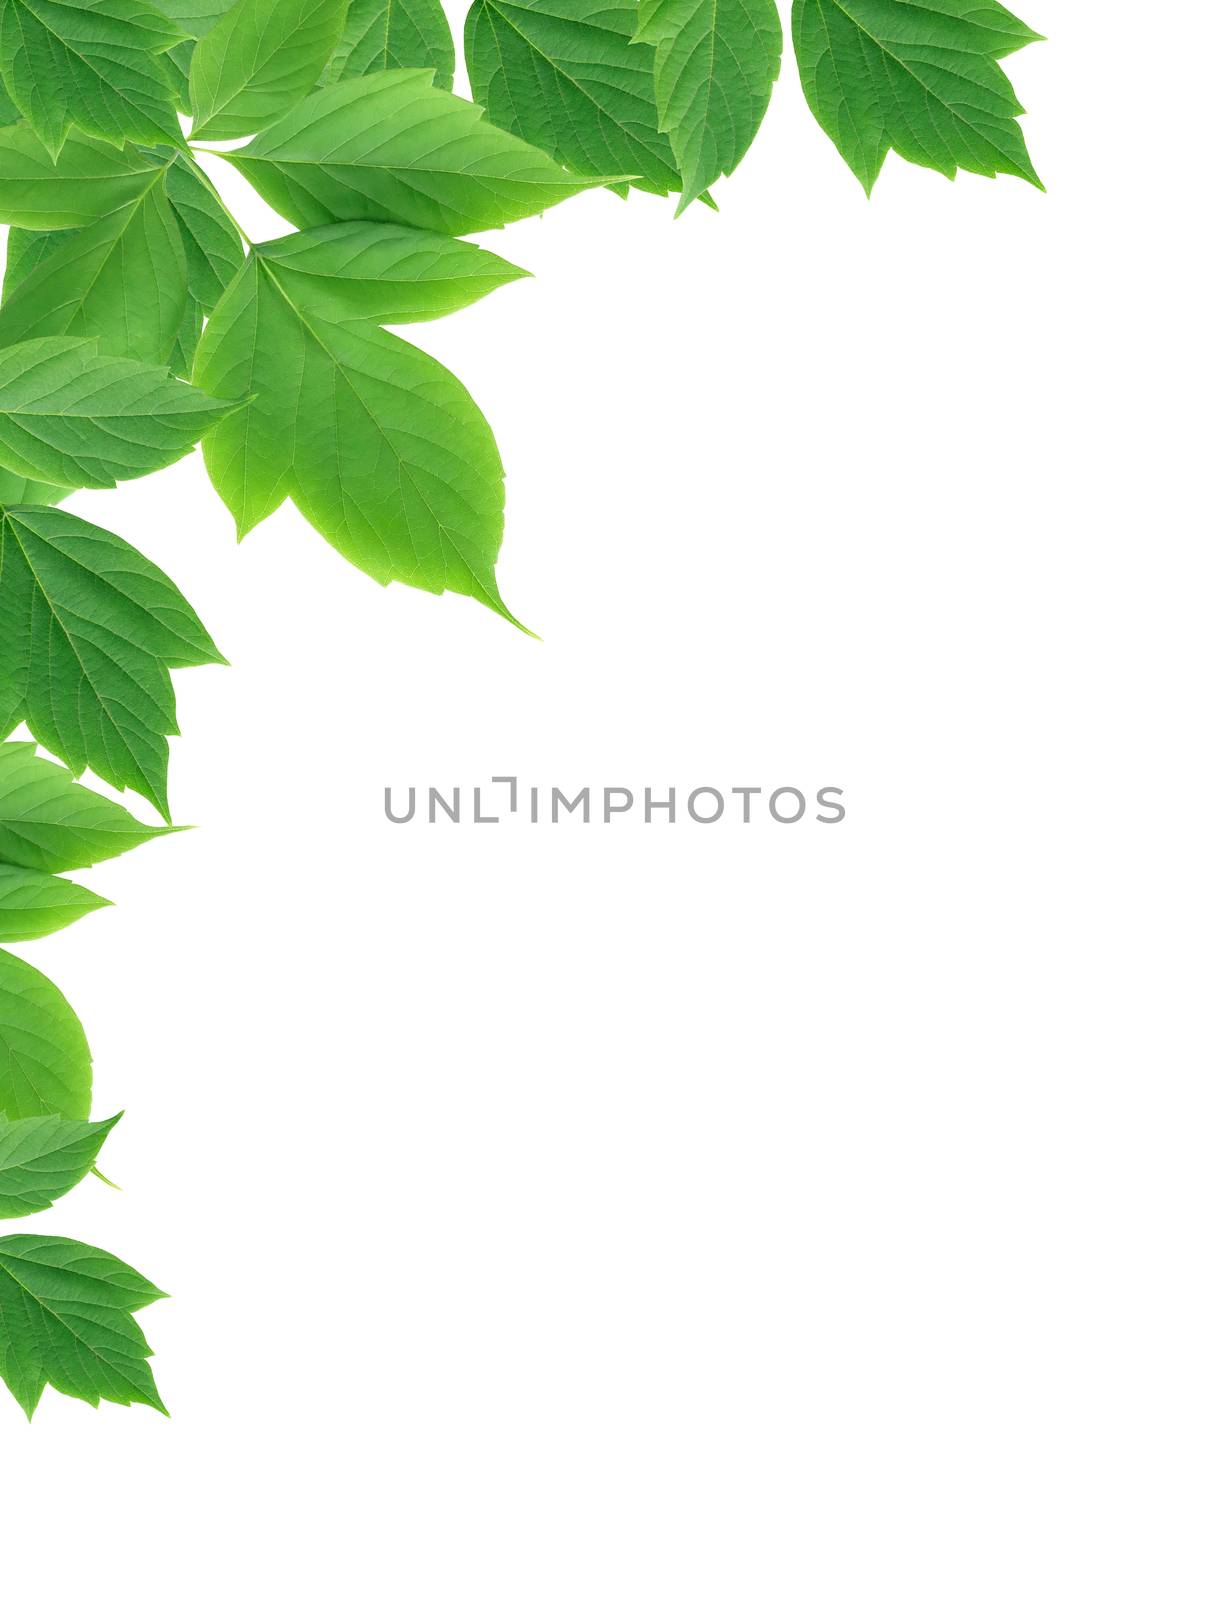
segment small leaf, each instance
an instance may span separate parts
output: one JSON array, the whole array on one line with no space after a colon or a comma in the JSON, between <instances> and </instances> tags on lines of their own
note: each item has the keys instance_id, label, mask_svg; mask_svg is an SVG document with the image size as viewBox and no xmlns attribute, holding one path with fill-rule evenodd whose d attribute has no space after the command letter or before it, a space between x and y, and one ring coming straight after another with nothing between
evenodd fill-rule
<instances>
[{"instance_id":1,"label":"small leaf","mask_svg":"<svg viewBox=\"0 0 1221 1600\"><path fill-rule=\"evenodd\" d=\"M40 972L7 952L0 950L0 1114L17 1119L52 1114L83 1120L89 1115L92 1083L91 1055L82 1027L61 991Z\"/></svg>"},{"instance_id":2,"label":"small leaf","mask_svg":"<svg viewBox=\"0 0 1221 1600\"><path fill-rule=\"evenodd\" d=\"M76 132L70 133L57 157L53 157L27 124L0 129L0 222L31 229L67 229L85 226L139 199L164 165L165 157L129 145L118 148Z\"/></svg>"},{"instance_id":3,"label":"small leaf","mask_svg":"<svg viewBox=\"0 0 1221 1600\"><path fill-rule=\"evenodd\" d=\"M59 931L94 910L108 906L110 902L70 880L30 869L0 863L0 944L31 940Z\"/></svg>"},{"instance_id":4,"label":"small leaf","mask_svg":"<svg viewBox=\"0 0 1221 1600\"><path fill-rule=\"evenodd\" d=\"M33 743L11 740L0 745L0 862L56 873L84 868L121 854L153 838L176 830L143 824L120 805L74 782L65 769L36 755Z\"/></svg>"},{"instance_id":5,"label":"small leaf","mask_svg":"<svg viewBox=\"0 0 1221 1600\"><path fill-rule=\"evenodd\" d=\"M347 13L347 0L237 0L197 44L189 72L193 139L227 140L265 127L312 90L340 39Z\"/></svg>"},{"instance_id":6,"label":"small leaf","mask_svg":"<svg viewBox=\"0 0 1221 1600\"><path fill-rule=\"evenodd\" d=\"M890 148L909 161L952 177L959 168L991 177L1005 172L1042 187L1031 163L1017 118L1023 110L996 60L1040 38L995 0L936 0L936 4L913 4L911 0L795 0L792 25L794 49L806 97L816 118L867 191L871 190Z\"/></svg>"},{"instance_id":7,"label":"small leaf","mask_svg":"<svg viewBox=\"0 0 1221 1600\"><path fill-rule=\"evenodd\" d=\"M65 1238L37 1235L13 1235L0 1239L0 1376L30 1418L47 1384L64 1394L96 1405L103 1399L123 1405L143 1404L165 1412L147 1361L152 1352L131 1314L165 1296L153 1284L107 1252Z\"/></svg>"},{"instance_id":8,"label":"small leaf","mask_svg":"<svg viewBox=\"0 0 1221 1600\"><path fill-rule=\"evenodd\" d=\"M654 74L661 129L670 136L683 182L679 211L706 192L718 178L734 170L748 150L762 122L780 66L781 26L774 0L640 0L638 40L655 46Z\"/></svg>"},{"instance_id":9,"label":"small leaf","mask_svg":"<svg viewBox=\"0 0 1221 1600\"><path fill-rule=\"evenodd\" d=\"M25 262L22 278L15 288L10 285L0 312L0 346L57 334L96 338L101 353L156 363L167 362L183 319L187 296L187 263L176 217L167 198L165 165L154 172L140 198L81 229L50 236L36 263Z\"/></svg>"},{"instance_id":10,"label":"small leaf","mask_svg":"<svg viewBox=\"0 0 1221 1600\"><path fill-rule=\"evenodd\" d=\"M383 72L320 89L242 149L224 154L282 216L303 229L352 219L391 222L457 235L494 227L535 214L600 182L566 173L547 156L483 120L482 109L433 86L427 70Z\"/></svg>"},{"instance_id":11,"label":"small leaf","mask_svg":"<svg viewBox=\"0 0 1221 1600\"><path fill-rule=\"evenodd\" d=\"M632 43L638 20L637 4L625 0L474 0L465 23L465 51L473 98L486 108L492 122L543 150L575 172L608 180L635 173L635 187L662 194L682 188L669 138L660 130L652 48Z\"/></svg>"},{"instance_id":12,"label":"small leaf","mask_svg":"<svg viewBox=\"0 0 1221 1600\"><path fill-rule=\"evenodd\" d=\"M243 535L290 495L304 515L345 557L384 584L395 579L438 594L446 589L470 595L507 617L493 574L503 525L503 468L487 423L459 381L429 356L354 315L357 304L395 302L398 311L434 294L436 286L402 280L379 286L363 275L346 280L293 271L260 250L248 262L205 329L195 370L202 381L254 399L212 434L204 451L208 471ZM330 240L330 263L335 268L344 251ZM401 231L395 230L388 248L402 250Z\"/></svg>"},{"instance_id":13,"label":"small leaf","mask_svg":"<svg viewBox=\"0 0 1221 1600\"><path fill-rule=\"evenodd\" d=\"M64 1119L58 1116L30 1117L11 1121L0 1115L0 1219L14 1219L44 1211L83 1180L94 1165L107 1136L119 1120L119 1116L97 1123Z\"/></svg>"},{"instance_id":14,"label":"small leaf","mask_svg":"<svg viewBox=\"0 0 1221 1600\"><path fill-rule=\"evenodd\" d=\"M322 78L323 85L396 68L434 68L436 86L447 90L452 88L455 64L455 49L441 0L352 0L343 34Z\"/></svg>"},{"instance_id":15,"label":"small leaf","mask_svg":"<svg viewBox=\"0 0 1221 1600\"><path fill-rule=\"evenodd\" d=\"M5 734L22 719L35 738L79 775L87 766L117 789L131 788L151 800L166 817L167 736L177 732L170 668L220 662L222 658L185 599L164 573L117 536L59 509L26 507L0 509L0 726Z\"/></svg>"},{"instance_id":16,"label":"small leaf","mask_svg":"<svg viewBox=\"0 0 1221 1600\"><path fill-rule=\"evenodd\" d=\"M100 354L93 341L45 337L0 350L0 465L14 473L71 487L112 487L116 481L154 472L187 454L205 431L232 408L171 376L166 369Z\"/></svg>"},{"instance_id":17,"label":"small leaf","mask_svg":"<svg viewBox=\"0 0 1221 1600\"><path fill-rule=\"evenodd\" d=\"M272 266L292 299L296 290L328 302L336 316L362 317L373 321L403 323L430 320L468 306L500 286L529 274L474 244L417 229L377 223L353 222L299 232L257 246L257 254ZM297 274L306 281L297 285Z\"/></svg>"},{"instance_id":18,"label":"small leaf","mask_svg":"<svg viewBox=\"0 0 1221 1600\"><path fill-rule=\"evenodd\" d=\"M138 0L0 0L0 70L9 94L51 152L58 154L72 125L118 146L127 141L182 143L168 75L158 57L181 37L161 14Z\"/></svg>"}]
</instances>

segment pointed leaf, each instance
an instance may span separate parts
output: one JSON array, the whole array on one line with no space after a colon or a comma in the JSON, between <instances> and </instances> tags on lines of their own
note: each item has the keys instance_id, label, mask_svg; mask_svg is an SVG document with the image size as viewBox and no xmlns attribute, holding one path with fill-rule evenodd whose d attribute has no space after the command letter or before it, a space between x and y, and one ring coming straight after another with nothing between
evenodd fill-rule
<instances>
[{"instance_id":1,"label":"pointed leaf","mask_svg":"<svg viewBox=\"0 0 1221 1600\"><path fill-rule=\"evenodd\" d=\"M99 354L93 341L46 337L0 350L0 464L11 472L71 487L111 487L116 481L155 472L189 452L205 431L232 408L197 389L172 379L166 369Z\"/></svg>"},{"instance_id":2,"label":"pointed leaf","mask_svg":"<svg viewBox=\"0 0 1221 1600\"><path fill-rule=\"evenodd\" d=\"M70 880L30 869L0 864L0 943L11 943L39 938L67 927L91 911L108 906L110 902Z\"/></svg>"},{"instance_id":3,"label":"pointed leaf","mask_svg":"<svg viewBox=\"0 0 1221 1600\"><path fill-rule=\"evenodd\" d=\"M485 107L491 121L542 149L576 173L608 179L635 174L636 187L662 194L682 188L670 141L660 129L652 48L632 42L638 19L636 3L627 0L474 0L465 23L465 52L473 98Z\"/></svg>"},{"instance_id":4,"label":"pointed leaf","mask_svg":"<svg viewBox=\"0 0 1221 1600\"><path fill-rule=\"evenodd\" d=\"M96 338L100 352L156 363L167 362L182 322L187 298L187 264L177 221L166 194L166 168L156 170L140 198L82 229L51 236L35 264L25 263L22 278L0 306L0 346L57 334Z\"/></svg>"},{"instance_id":5,"label":"pointed leaf","mask_svg":"<svg viewBox=\"0 0 1221 1600\"><path fill-rule=\"evenodd\" d=\"M164 1297L163 1292L114 1256L90 1246L55 1236L13 1235L0 1239L0 1375L27 1415L31 1417L47 1384L64 1394L96 1405L103 1399L123 1405L143 1404L165 1412L147 1361L152 1352L131 1314Z\"/></svg>"},{"instance_id":6,"label":"pointed leaf","mask_svg":"<svg viewBox=\"0 0 1221 1600\"><path fill-rule=\"evenodd\" d=\"M205 314L209 314L245 259L240 235L199 169L189 158L178 155L167 173L167 197L177 220L187 266L187 296L170 361L171 370L179 377L189 376Z\"/></svg>"},{"instance_id":7,"label":"pointed leaf","mask_svg":"<svg viewBox=\"0 0 1221 1600\"><path fill-rule=\"evenodd\" d=\"M8 1120L0 1114L0 1219L14 1219L44 1211L83 1180L93 1167L106 1138L120 1118L93 1123L52 1116Z\"/></svg>"},{"instance_id":8,"label":"pointed leaf","mask_svg":"<svg viewBox=\"0 0 1221 1600\"><path fill-rule=\"evenodd\" d=\"M139 0L0 0L0 73L11 96L50 151L58 153L71 126L119 146L126 141L181 144L181 133L173 103L170 80L158 56L181 36L162 15Z\"/></svg>"},{"instance_id":9,"label":"pointed leaf","mask_svg":"<svg viewBox=\"0 0 1221 1600\"><path fill-rule=\"evenodd\" d=\"M86 1119L90 1110L92 1075L90 1051L81 1025L59 989L34 968L5 951L0 951L0 1114L15 1118L56 1114L75 1119Z\"/></svg>"},{"instance_id":10,"label":"pointed leaf","mask_svg":"<svg viewBox=\"0 0 1221 1600\"><path fill-rule=\"evenodd\" d=\"M0 713L7 711L5 733L21 718L35 738L79 775L87 766L117 789L131 788L149 798L166 817L167 736L178 731L169 669L222 660L185 598L163 573L117 536L56 508L15 507L0 511Z\"/></svg>"},{"instance_id":11,"label":"pointed leaf","mask_svg":"<svg viewBox=\"0 0 1221 1600\"><path fill-rule=\"evenodd\" d=\"M300 232L257 246L258 256L271 265L292 299L303 293L318 301L325 299L336 317L352 316L380 322L405 323L432 319L468 306L501 285L529 275L476 244L424 231L390 224L352 222Z\"/></svg>"},{"instance_id":12,"label":"pointed leaf","mask_svg":"<svg viewBox=\"0 0 1221 1600\"><path fill-rule=\"evenodd\" d=\"M120 805L74 782L67 770L36 755L33 743L11 740L0 745L0 862L55 873L84 868L123 853L150 839L175 830L143 824Z\"/></svg>"},{"instance_id":13,"label":"pointed leaf","mask_svg":"<svg viewBox=\"0 0 1221 1600\"><path fill-rule=\"evenodd\" d=\"M455 49L441 0L352 0L343 34L322 78L323 85L396 68L433 68L437 87L452 89L455 64Z\"/></svg>"},{"instance_id":14,"label":"pointed leaf","mask_svg":"<svg viewBox=\"0 0 1221 1600\"><path fill-rule=\"evenodd\" d=\"M701 196L721 175L731 174L748 150L762 122L780 66L781 27L774 0L640 0L638 40L655 46L654 77L661 129L670 136L683 182L680 210Z\"/></svg>"},{"instance_id":15,"label":"pointed leaf","mask_svg":"<svg viewBox=\"0 0 1221 1600\"><path fill-rule=\"evenodd\" d=\"M280 214L302 229L350 219L395 222L449 234L475 232L533 215L598 183L563 171L550 158L484 120L482 109L432 86L430 71L387 71L320 89L245 147L225 155Z\"/></svg>"},{"instance_id":16,"label":"pointed leaf","mask_svg":"<svg viewBox=\"0 0 1221 1600\"><path fill-rule=\"evenodd\" d=\"M872 189L888 150L952 178L959 168L991 177L1003 173L1020 176L1041 189L1016 118L1023 110L996 60L1040 37L994 0L830 0L794 0L793 41L803 87L812 110L868 193Z\"/></svg>"},{"instance_id":17,"label":"pointed leaf","mask_svg":"<svg viewBox=\"0 0 1221 1600\"><path fill-rule=\"evenodd\" d=\"M209 473L243 535L290 494L306 518L346 557L381 582L400 581L437 593L447 589L473 596L507 617L493 574L503 523L503 471L487 422L457 380L432 358L375 326L359 322L341 303L344 292L357 296L372 286L359 278L336 294L333 282L318 292L307 274L285 270L261 252L252 257L204 330L196 370L201 380L235 396L254 393L252 402L214 432L204 452Z\"/></svg>"},{"instance_id":18,"label":"pointed leaf","mask_svg":"<svg viewBox=\"0 0 1221 1600\"><path fill-rule=\"evenodd\" d=\"M52 156L28 124L0 129L0 222L23 228L62 229L82 227L139 199L164 164L164 154L149 153L130 145L119 148L72 131L56 158Z\"/></svg>"},{"instance_id":19,"label":"pointed leaf","mask_svg":"<svg viewBox=\"0 0 1221 1600\"><path fill-rule=\"evenodd\" d=\"M196 46L189 72L193 139L226 140L266 127L314 88L343 31L348 0L238 0Z\"/></svg>"}]
</instances>

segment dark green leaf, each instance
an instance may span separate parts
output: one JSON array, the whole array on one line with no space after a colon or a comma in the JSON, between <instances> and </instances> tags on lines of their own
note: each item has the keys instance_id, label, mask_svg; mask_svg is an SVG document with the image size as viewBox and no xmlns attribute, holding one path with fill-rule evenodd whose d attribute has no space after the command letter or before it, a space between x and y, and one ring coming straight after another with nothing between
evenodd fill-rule
<instances>
[{"instance_id":1,"label":"dark green leaf","mask_svg":"<svg viewBox=\"0 0 1221 1600\"><path fill-rule=\"evenodd\" d=\"M167 736L178 732L169 669L223 660L182 594L158 568L113 534L58 509L23 507L0 510L0 725L5 733L23 719L34 737L78 775L87 767L118 789L131 788L148 798L167 816Z\"/></svg>"},{"instance_id":2,"label":"dark green leaf","mask_svg":"<svg viewBox=\"0 0 1221 1600\"><path fill-rule=\"evenodd\" d=\"M452 89L455 64L455 49L441 0L352 0L343 35L323 75L323 84L398 68L433 68L437 87Z\"/></svg>"},{"instance_id":3,"label":"dark green leaf","mask_svg":"<svg viewBox=\"0 0 1221 1600\"><path fill-rule=\"evenodd\" d=\"M154 1285L110 1254L86 1245L55 1236L15 1235L0 1239L0 1375L28 1416L32 1416L46 1385L96 1406L103 1399L123 1405L143 1404L164 1412L147 1360L152 1353L132 1314L164 1296Z\"/></svg>"}]
</instances>

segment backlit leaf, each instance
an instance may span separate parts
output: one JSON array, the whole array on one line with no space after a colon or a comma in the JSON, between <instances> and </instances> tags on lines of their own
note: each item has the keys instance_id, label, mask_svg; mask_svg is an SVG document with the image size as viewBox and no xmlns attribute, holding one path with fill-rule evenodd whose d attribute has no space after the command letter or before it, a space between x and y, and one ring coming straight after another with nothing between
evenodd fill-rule
<instances>
[{"instance_id":1,"label":"backlit leaf","mask_svg":"<svg viewBox=\"0 0 1221 1600\"><path fill-rule=\"evenodd\" d=\"M110 902L68 879L27 868L0 863L0 944L32 940L59 931L94 910L108 906Z\"/></svg>"},{"instance_id":2,"label":"backlit leaf","mask_svg":"<svg viewBox=\"0 0 1221 1600\"><path fill-rule=\"evenodd\" d=\"M87 1118L91 1101L92 1071L89 1047L79 1021L59 989L34 968L5 951L0 951L0 1115L15 1118L56 1114L75 1119Z\"/></svg>"},{"instance_id":3,"label":"backlit leaf","mask_svg":"<svg viewBox=\"0 0 1221 1600\"><path fill-rule=\"evenodd\" d=\"M455 49L441 0L352 0L343 34L322 78L324 84L395 68L433 68L437 87L452 88L455 63Z\"/></svg>"},{"instance_id":4,"label":"backlit leaf","mask_svg":"<svg viewBox=\"0 0 1221 1600\"><path fill-rule=\"evenodd\" d=\"M55 873L84 868L123 853L172 829L144 824L118 804L74 782L66 769L36 755L33 743L10 740L0 745L0 862Z\"/></svg>"},{"instance_id":5,"label":"backlit leaf","mask_svg":"<svg viewBox=\"0 0 1221 1600\"><path fill-rule=\"evenodd\" d=\"M340 39L346 18L348 0L237 0L195 46L190 71L190 95L193 120L192 139L227 140L265 127L311 91Z\"/></svg>"},{"instance_id":6,"label":"backlit leaf","mask_svg":"<svg viewBox=\"0 0 1221 1600\"><path fill-rule=\"evenodd\" d=\"M54 1116L29 1117L11 1121L0 1115L0 1219L11 1220L44 1211L83 1180L94 1165L107 1136L120 1118L93 1123Z\"/></svg>"}]
</instances>

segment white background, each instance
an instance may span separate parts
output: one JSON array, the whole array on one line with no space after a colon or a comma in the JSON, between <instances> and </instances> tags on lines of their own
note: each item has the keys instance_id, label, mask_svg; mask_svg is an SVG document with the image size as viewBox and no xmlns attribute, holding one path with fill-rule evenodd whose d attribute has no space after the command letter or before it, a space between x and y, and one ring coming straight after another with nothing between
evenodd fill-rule
<instances>
[{"instance_id":1,"label":"white background","mask_svg":"<svg viewBox=\"0 0 1221 1600\"><path fill-rule=\"evenodd\" d=\"M174 1293L143 1316L172 1418L46 1397L33 1424L0 1405L4 1589L48 1596L410 1596L412 1600L1165 1600L1216 1600L1219 1427L1216 642L1214 261L1207 256L1214 54L1200 15L1154 37L1146 8L1095 2L1022 13L1053 38L1010 61L1048 192L888 165L870 204L807 113L789 60L760 140L712 213L595 193L484 241L537 276L415 336L463 377L492 420L509 470L503 593L546 642L534 644L470 601L377 589L284 509L239 548L198 461L72 507L126 535L181 583L233 665L178 674L182 732L170 768L176 816L200 827L98 869L89 880L119 904L27 953L67 991L91 1034L100 1114L128 1108L105 1159L123 1194L90 1182L29 1226L103 1244ZM842 785L851 811L842 827L390 827L380 816L385 784L469 784L506 771L539 783ZM248 194L235 203L257 237L277 227Z\"/></svg>"}]
</instances>

